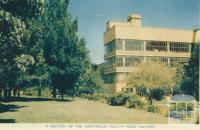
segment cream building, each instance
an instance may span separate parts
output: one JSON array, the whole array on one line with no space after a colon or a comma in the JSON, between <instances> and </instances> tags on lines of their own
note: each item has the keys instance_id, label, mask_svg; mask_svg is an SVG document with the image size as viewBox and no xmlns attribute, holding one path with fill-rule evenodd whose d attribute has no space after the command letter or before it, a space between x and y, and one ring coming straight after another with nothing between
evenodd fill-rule
<instances>
[{"instance_id":1,"label":"cream building","mask_svg":"<svg viewBox=\"0 0 200 130\"><path fill-rule=\"evenodd\" d=\"M106 88L113 92L125 91L133 88L127 88L126 86L125 79L128 73L133 72L135 68L134 66L138 63L145 61L157 61L164 62L170 66L174 67L178 64L188 62L189 58L191 55L191 43L197 42L199 34L200 36L200 32L198 29L193 31L193 30L172 29L164 28L142 27L141 20L141 15L132 15L128 17L127 22L108 21L106 24L107 26L106 31L104 34L104 38L105 56L104 54L105 66L104 74L105 84Z\"/></svg>"}]
</instances>

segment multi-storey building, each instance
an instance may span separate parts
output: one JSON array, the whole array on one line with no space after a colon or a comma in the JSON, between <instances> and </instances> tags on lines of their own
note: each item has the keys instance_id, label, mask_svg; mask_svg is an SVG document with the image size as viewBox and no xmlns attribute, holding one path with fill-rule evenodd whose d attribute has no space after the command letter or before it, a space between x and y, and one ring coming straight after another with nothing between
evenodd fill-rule
<instances>
[{"instance_id":1,"label":"multi-storey building","mask_svg":"<svg viewBox=\"0 0 200 130\"><path fill-rule=\"evenodd\" d=\"M127 22L123 22L109 21L107 23L107 28L104 34L104 38L105 56L104 54L105 64L104 77L106 86L110 91L115 92L124 91L127 89L131 89L126 87L125 79L128 73L133 72L135 68L134 66L139 63L143 61L157 61L164 62L170 66L174 67L178 64L188 62L189 58L191 55L191 44L195 42L196 36L200 34L198 30L192 31L194 30L171 29L165 28L143 27L141 25L141 15L132 15L128 17Z\"/></svg>"}]
</instances>

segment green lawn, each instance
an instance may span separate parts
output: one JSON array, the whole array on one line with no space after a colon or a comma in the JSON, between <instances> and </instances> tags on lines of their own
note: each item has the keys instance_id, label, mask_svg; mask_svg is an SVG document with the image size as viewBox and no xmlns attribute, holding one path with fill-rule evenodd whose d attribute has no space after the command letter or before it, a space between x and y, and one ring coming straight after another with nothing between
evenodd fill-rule
<instances>
[{"instance_id":1,"label":"green lawn","mask_svg":"<svg viewBox=\"0 0 200 130\"><path fill-rule=\"evenodd\" d=\"M73 101L67 101L63 102L59 101L18 101L6 103L2 103L6 109L5 110L0 112L0 119L15 119L17 123L163 123L161 124L167 123L167 117L160 116L159 114L151 113L145 111L132 109L128 109L124 107L120 106L111 106L104 103L96 102L77 98Z\"/></svg>"}]
</instances>

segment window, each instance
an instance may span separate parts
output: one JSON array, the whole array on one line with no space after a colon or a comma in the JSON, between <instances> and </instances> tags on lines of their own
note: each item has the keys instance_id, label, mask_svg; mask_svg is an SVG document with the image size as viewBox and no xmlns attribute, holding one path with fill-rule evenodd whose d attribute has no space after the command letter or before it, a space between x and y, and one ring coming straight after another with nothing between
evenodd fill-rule
<instances>
[{"instance_id":1,"label":"window","mask_svg":"<svg viewBox=\"0 0 200 130\"><path fill-rule=\"evenodd\" d=\"M146 44L146 50L149 51L159 52L163 51L167 51L167 42L157 41L147 41Z\"/></svg>"},{"instance_id":2,"label":"window","mask_svg":"<svg viewBox=\"0 0 200 130\"><path fill-rule=\"evenodd\" d=\"M115 48L115 41L114 40L105 45L105 54L107 54L113 52Z\"/></svg>"},{"instance_id":3,"label":"window","mask_svg":"<svg viewBox=\"0 0 200 130\"><path fill-rule=\"evenodd\" d=\"M123 40L119 39L117 39L115 40L116 46L116 50L123 50Z\"/></svg>"},{"instance_id":4,"label":"window","mask_svg":"<svg viewBox=\"0 0 200 130\"><path fill-rule=\"evenodd\" d=\"M115 76L117 76L113 73L111 74L105 74L104 81L106 83L114 83L115 81Z\"/></svg>"},{"instance_id":5,"label":"window","mask_svg":"<svg viewBox=\"0 0 200 130\"><path fill-rule=\"evenodd\" d=\"M114 58L113 57L111 58L106 59L105 63L106 63L105 69L108 70L115 68L114 67Z\"/></svg>"},{"instance_id":6,"label":"window","mask_svg":"<svg viewBox=\"0 0 200 130\"><path fill-rule=\"evenodd\" d=\"M142 62L144 59L143 57L135 56L128 56L124 59L126 59L126 65L127 67L134 66Z\"/></svg>"},{"instance_id":7,"label":"window","mask_svg":"<svg viewBox=\"0 0 200 130\"><path fill-rule=\"evenodd\" d=\"M182 58L172 57L174 58L170 58L170 63L171 67L175 67L179 64L181 64L188 63L189 59L190 58Z\"/></svg>"},{"instance_id":8,"label":"window","mask_svg":"<svg viewBox=\"0 0 200 130\"><path fill-rule=\"evenodd\" d=\"M189 52L189 43L181 43L175 42L171 42L170 45L170 51L175 52Z\"/></svg>"},{"instance_id":9,"label":"window","mask_svg":"<svg viewBox=\"0 0 200 130\"><path fill-rule=\"evenodd\" d=\"M144 46L143 41L135 40L125 40L125 50L130 51L140 51L144 50Z\"/></svg>"},{"instance_id":10,"label":"window","mask_svg":"<svg viewBox=\"0 0 200 130\"><path fill-rule=\"evenodd\" d=\"M117 56L116 59L116 67L122 67L123 65L123 57L121 56Z\"/></svg>"},{"instance_id":11,"label":"window","mask_svg":"<svg viewBox=\"0 0 200 130\"><path fill-rule=\"evenodd\" d=\"M147 61L159 62L163 63L168 64L168 57L147 57L147 59L146 57Z\"/></svg>"}]
</instances>

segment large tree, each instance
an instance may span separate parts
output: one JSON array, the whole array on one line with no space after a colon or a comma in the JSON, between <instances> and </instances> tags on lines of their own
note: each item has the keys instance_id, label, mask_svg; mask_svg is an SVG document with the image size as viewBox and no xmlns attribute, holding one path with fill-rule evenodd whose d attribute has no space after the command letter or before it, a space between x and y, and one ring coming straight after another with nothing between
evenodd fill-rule
<instances>
[{"instance_id":1,"label":"large tree","mask_svg":"<svg viewBox=\"0 0 200 130\"><path fill-rule=\"evenodd\" d=\"M78 28L77 23L77 19L73 20L71 16L68 11L68 7L69 1L67 0L47 0L46 5L44 11L44 44L45 42L44 49L44 53L45 59L49 67L50 77L51 77L51 81L53 88L53 94L55 99L56 90L58 89L63 99L63 97L65 93L66 95L67 91L73 91L74 89L75 84L79 78L79 77L85 70L85 64L86 64L89 57L88 56L88 51L86 47L85 46L85 40L81 39L78 38L77 34Z\"/></svg>"},{"instance_id":2,"label":"large tree","mask_svg":"<svg viewBox=\"0 0 200 130\"><path fill-rule=\"evenodd\" d=\"M16 86L19 78L24 72L24 67L27 67L27 63L28 64L33 62L28 61L33 58L29 55L24 54L24 44L22 40L24 36L24 31L26 27L27 20L37 17L40 13L42 7L43 1L33 0L1 0L0 3L0 77L1 87L5 90L9 89L9 92L4 91L6 97L7 96L11 96L11 89Z\"/></svg>"},{"instance_id":3,"label":"large tree","mask_svg":"<svg viewBox=\"0 0 200 130\"><path fill-rule=\"evenodd\" d=\"M193 96L197 99L199 100L199 60L200 56L199 51L199 47L200 45L195 43L195 44L192 45L192 52L191 57L188 64L184 66L184 76L182 82L182 86L181 88L185 94L188 94Z\"/></svg>"},{"instance_id":4,"label":"large tree","mask_svg":"<svg viewBox=\"0 0 200 130\"><path fill-rule=\"evenodd\" d=\"M79 79L76 84L76 93L77 95L86 94L92 94L100 92L102 92L103 81L101 77L100 72L98 72L97 67L97 65L95 64L89 64L84 68L86 69L85 73L82 73L79 78Z\"/></svg>"},{"instance_id":5,"label":"large tree","mask_svg":"<svg viewBox=\"0 0 200 130\"><path fill-rule=\"evenodd\" d=\"M175 75L175 71L171 69L165 64L157 62L153 62L149 61L147 62L143 62L137 65L135 71L129 74L129 75L127 78L127 85L133 87L142 87L146 88L146 96L149 102L149 104L152 104L152 102L150 90L154 88L157 88L166 87L172 92L173 92L173 88L175 85L175 81L173 80Z\"/></svg>"}]
</instances>

